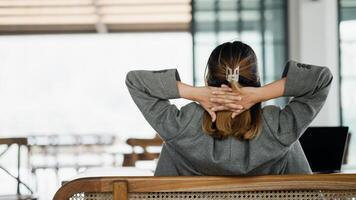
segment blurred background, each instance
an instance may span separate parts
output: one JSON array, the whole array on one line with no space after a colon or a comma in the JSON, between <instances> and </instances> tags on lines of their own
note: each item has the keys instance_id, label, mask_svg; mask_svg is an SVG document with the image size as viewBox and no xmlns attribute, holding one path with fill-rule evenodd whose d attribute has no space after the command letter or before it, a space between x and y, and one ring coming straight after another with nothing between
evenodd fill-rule
<instances>
[{"instance_id":1,"label":"blurred background","mask_svg":"<svg viewBox=\"0 0 356 200\"><path fill-rule=\"evenodd\" d=\"M240 40L252 46L258 57L262 82L267 83L280 78L287 60L292 59L302 62L329 67L334 75L334 80L327 102L311 126L348 126L351 136L356 130L356 94L353 90L356 86L356 0L0 0L0 196L9 199L22 193L22 199L36 198L42 200L50 199L61 184L85 170L96 169L103 173L152 175L159 155L161 142L155 132L143 118L129 95L125 85L125 76L128 71L137 69L154 70L169 68L177 68L184 82L199 86L204 85L203 76L208 56L215 46L224 42ZM343 166L346 171L356 169L356 135L350 138L348 154ZM265 103L285 106L287 99L283 98ZM179 106L186 104L185 100L173 100Z\"/></svg>"}]
</instances>

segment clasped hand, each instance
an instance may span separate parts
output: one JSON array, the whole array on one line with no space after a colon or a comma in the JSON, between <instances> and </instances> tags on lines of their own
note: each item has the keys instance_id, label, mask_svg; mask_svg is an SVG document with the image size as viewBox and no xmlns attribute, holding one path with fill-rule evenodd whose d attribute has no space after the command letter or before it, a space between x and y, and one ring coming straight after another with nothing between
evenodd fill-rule
<instances>
[{"instance_id":1,"label":"clasped hand","mask_svg":"<svg viewBox=\"0 0 356 200\"><path fill-rule=\"evenodd\" d=\"M199 102L202 107L211 115L212 121L216 121L216 111L223 111L225 110L233 112L232 113L231 117L234 118L246 110L250 109L254 104L258 103L257 92L258 88L250 87L244 87L240 88L236 91L232 91L232 89L226 85L222 85L222 87L211 87L207 86L203 87L199 87L197 91L198 92L196 101Z\"/></svg>"}]
</instances>

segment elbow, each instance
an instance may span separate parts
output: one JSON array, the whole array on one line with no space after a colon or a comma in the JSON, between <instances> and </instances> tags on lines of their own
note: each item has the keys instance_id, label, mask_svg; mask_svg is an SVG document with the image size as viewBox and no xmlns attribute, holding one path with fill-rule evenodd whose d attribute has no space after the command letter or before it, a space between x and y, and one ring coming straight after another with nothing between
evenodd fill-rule
<instances>
[{"instance_id":1,"label":"elbow","mask_svg":"<svg viewBox=\"0 0 356 200\"><path fill-rule=\"evenodd\" d=\"M328 78L328 79L332 80L333 79L333 75L331 71L327 66L325 69L325 73Z\"/></svg>"},{"instance_id":2,"label":"elbow","mask_svg":"<svg viewBox=\"0 0 356 200\"><path fill-rule=\"evenodd\" d=\"M325 84L329 85L329 83L330 85L333 79L333 75L331 71L328 67L324 67L324 69L322 73L322 76L324 80Z\"/></svg>"},{"instance_id":3,"label":"elbow","mask_svg":"<svg viewBox=\"0 0 356 200\"><path fill-rule=\"evenodd\" d=\"M135 71L129 71L126 76L125 82L127 86L128 86L132 85L132 81L135 77Z\"/></svg>"}]
</instances>

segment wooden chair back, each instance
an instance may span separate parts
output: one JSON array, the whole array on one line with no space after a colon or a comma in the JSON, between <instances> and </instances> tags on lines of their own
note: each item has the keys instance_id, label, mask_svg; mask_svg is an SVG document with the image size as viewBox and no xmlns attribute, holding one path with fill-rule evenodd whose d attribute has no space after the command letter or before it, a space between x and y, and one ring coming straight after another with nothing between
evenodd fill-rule
<instances>
[{"instance_id":1,"label":"wooden chair back","mask_svg":"<svg viewBox=\"0 0 356 200\"><path fill-rule=\"evenodd\" d=\"M314 175L284 175L254 176L250 177L244 176L214 177L216 176L197 176L193 177L189 176L171 177L103 177L81 178L68 182L61 187L54 196L53 200L126 200L130 199L134 200L143 199L166 199L170 200L177 199L246 199L299 199L303 200L322 199L351 199L356 198L356 174L316 174Z\"/></svg>"},{"instance_id":2,"label":"wooden chair back","mask_svg":"<svg viewBox=\"0 0 356 200\"><path fill-rule=\"evenodd\" d=\"M158 158L160 154L161 153L152 153L147 151L148 146L149 147L156 146L162 146L163 142L161 138L157 135L156 136L156 137L152 139L141 139L131 138L126 141L126 143L132 147L132 153L128 154L124 154L124 157L123 166L127 167L130 166L135 166L136 161L149 160L153 160ZM140 147L144 150L143 151L142 153L137 153L134 151L134 147Z\"/></svg>"}]
</instances>

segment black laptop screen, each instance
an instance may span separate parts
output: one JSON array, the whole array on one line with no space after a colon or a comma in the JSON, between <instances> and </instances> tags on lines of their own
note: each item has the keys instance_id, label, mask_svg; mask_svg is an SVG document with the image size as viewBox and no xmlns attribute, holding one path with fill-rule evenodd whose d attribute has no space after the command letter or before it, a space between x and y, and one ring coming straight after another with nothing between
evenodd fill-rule
<instances>
[{"instance_id":1,"label":"black laptop screen","mask_svg":"<svg viewBox=\"0 0 356 200\"><path fill-rule=\"evenodd\" d=\"M348 127L309 127L305 132L299 140L313 172L321 172L323 173L340 171L342 163L344 151L348 133Z\"/></svg>"}]
</instances>

